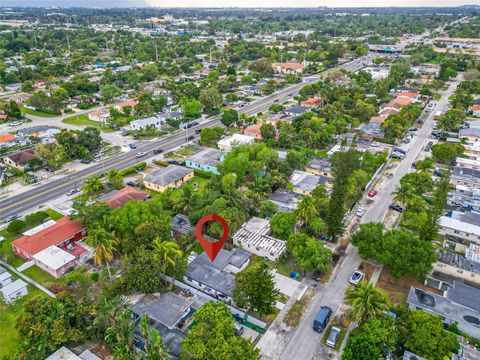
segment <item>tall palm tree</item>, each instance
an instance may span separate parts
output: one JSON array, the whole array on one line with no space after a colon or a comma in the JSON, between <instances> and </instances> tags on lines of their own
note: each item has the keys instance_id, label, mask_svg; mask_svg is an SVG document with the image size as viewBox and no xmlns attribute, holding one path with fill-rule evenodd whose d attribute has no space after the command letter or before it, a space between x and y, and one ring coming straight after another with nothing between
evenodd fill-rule
<instances>
[{"instance_id":1,"label":"tall palm tree","mask_svg":"<svg viewBox=\"0 0 480 360\"><path fill-rule=\"evenodd\" d=\"M388 310L388 306L387 299L384 293L377 289L370 283L367 281L363 280L353 289L348 291L346 297L347 301L346 302L354 308L352 314L354 319L362 323L369 319L382 313L383 311Z\"/></svg>"},{"instance_id":2,"label":"tall palm tree","mask_svg":"<svg viewBox=\"0 0 480 360\"><path fill-rule=\"evenodd\" d=\"M196 188L191 184L187 184L182 186L180 196L175 202L174 205L175 209L185 213L189 213L195 206L196 202L198 198L198 194Z\"/></svg>"},{"instance_id":3,"label":"tall palm tree","mask_svg":"<svg viewBox=\"0 0 480 360\"><path fill-rule=\"evenodd\" d=\"M106 264L110 279L111 275L109 264L114 258L117 250L116 247L118 245L118 241L113 233L108 231L102 227L96 227L89 231L89 233L86 239L86 243L93 247L95 250L94 259L94 263L97 265L104 263Z\"/></svg>"},{"instance_id":4,"label":"tall palm tree","mask_svg":"<svg viewBox=\"0 0 480 360\"><path fill-rule=\"evenodd\" d=\"M99 193L103 188L103 182L98 175L94 175L89 177L84 181L84 185L82 188L85 194L90 195L94 195Z\"/></svg>"},{"instance_id":5,"label":"tall palm tree","mask_svg":"<svg viewBox=\"0 0 480 360\"><path fill-rule=\"evenodd\" d=\"M153 245L156 257L160 262L162 271L165 275L169 267L174 267L177 259L181 257L183 253L180 249L179 245L173 241L162 241L160 237L156 237L153 241Z\"/></svg>"},{"instance_id":6,"label":"tall palm tree","mask_svg":"<svg viewBox=\"0 0 480 360\"><path fill-rule=\"evenodd\" d=\"M402 205L406 205L410 204L414 201L415 197L416 196L414 187L410 184L406 183L399 185L393 193L394 197L394 201L401 203Z\"/></svg>"},{"instance_id":7,"label":"tall palm tree","mask_svg":"<svg viewBox=\"0 0 480 360\"><path fill-rule=\"evenodd\" d=\"M297 217L297 219L301 219L308 227L308 223L316 216L318 216L318 211L316 207L312 197L310 196L305 196L299 203L295 213Z\"/></svg>"}]
</instances>

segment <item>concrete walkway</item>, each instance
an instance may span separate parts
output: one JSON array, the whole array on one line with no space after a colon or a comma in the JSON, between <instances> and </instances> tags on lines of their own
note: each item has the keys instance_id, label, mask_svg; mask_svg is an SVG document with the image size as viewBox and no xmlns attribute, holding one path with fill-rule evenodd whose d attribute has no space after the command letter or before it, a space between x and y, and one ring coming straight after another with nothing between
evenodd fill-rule
<instances>
[{"instance_id":1,"label":"concrete walkway","mask_svg":"<svg viewBox=\"0 0 480 360\"><path fill-rule=\"evenodd\" d=\"M0 259L0 264L16 275L24 280L33 286L44 292L44 293L53 298L56 298L56 295L54 293L47 289L43 286L22 273L18 271L13 267L4 261Z\"/></svg>"}]
</instances>

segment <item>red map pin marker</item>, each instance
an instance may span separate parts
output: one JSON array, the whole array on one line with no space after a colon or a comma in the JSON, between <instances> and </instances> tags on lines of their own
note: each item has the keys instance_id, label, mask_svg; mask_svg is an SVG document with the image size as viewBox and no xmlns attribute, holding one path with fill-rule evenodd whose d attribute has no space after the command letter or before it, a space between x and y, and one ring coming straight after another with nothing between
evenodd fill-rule
<instances>
[{"instance_id":1,"label":"red map pin marker","mask_svg":"<svg viewBox=\"0 0 480 360\"><path fill-rule=\"evenodd\" d=\"M213 214L205 216L199 220L196 226L195 234L200 243L207 254L211 260L213 262L225 242L228 238L229 234L229 228L227 223L224 219L217 215ZM202 234L202 229L204 224L209 221L216 221L221 225L223 229L223 233L220 239L215 242L211 242L204 238Z\"/></svg>"}]
</instances>

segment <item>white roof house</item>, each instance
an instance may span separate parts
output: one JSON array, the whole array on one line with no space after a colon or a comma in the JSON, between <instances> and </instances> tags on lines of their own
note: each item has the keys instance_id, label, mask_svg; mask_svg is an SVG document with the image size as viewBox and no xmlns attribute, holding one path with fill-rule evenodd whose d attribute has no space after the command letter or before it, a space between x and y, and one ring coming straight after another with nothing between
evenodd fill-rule
<instances>
[{"instance_id":1,"label":"white roof house","mask_svg":"<svg viewBox=\"0 0 480 360\"><path fill-rule=\"evenodd\" d=\"M67 270L75 265L76 257L64 250L54 245L53 245L37 253L33 257L35 264L55 277L59 277L61 275Z\"/></svg>"},{"instance_id":2,"label":"white roof house","mask_svg":"<svg viewBox=\"0 0 480 360\"><path fill-rule=\"evenodd\" d=\"M255 137L242 134L233 134L233 135L220 140L217 144L220 149L222 150L229 151L233 148L240 145L246 145L254 143Z\"/></svg>"},{"instance_id":3,"label":"white roof house","mask_svg":"<svg viewBox=\"0 0 480 360\"><path fill-rule=\"evenodd\" d=\"M257 217L252 217L248 222L244 223L240 229L234 234L233 239L234 244L241 247L246 250L259 256L265 257L275 262L286 250L286 245L285 241L270 236L270 225L268 220Z\"/></svg>"},{"instance_id":4,"label":"white roof house","mask_svg":"<svg viewBox=\"0 0 480 360\"><path fill-rule=\"evenodd\" d=\"M4 300L8 303L13 303L15 299L19 298L27 294L28 292L27 287L27 283L20 279L18 279L6 286L0 289L0 291L3 295Z\"/></svg>"},{"instance_id":5,"label":"white roof house","mask_svg":"<svg viewBox=\"0 0 480 360\"><path fill-rule=\"evenodd\" d=\"M12 275L2 267L0 265L0 288L2 288L8 285L12 282Z\"/></svg>"},{"instance_id":6,"label":"white roof house","mask_svg":"<svg viewBox=\"0 0 480 360\"><path fill-rule=\"evenodd\" d=\"M165 119L153 116L151 117L145 118L132 121L131 121L129 125L131 130L141 130L147 128L148 126L152 127L156 129L160 129L163 124L165 123Z\"/></svg>"}]
</instances>

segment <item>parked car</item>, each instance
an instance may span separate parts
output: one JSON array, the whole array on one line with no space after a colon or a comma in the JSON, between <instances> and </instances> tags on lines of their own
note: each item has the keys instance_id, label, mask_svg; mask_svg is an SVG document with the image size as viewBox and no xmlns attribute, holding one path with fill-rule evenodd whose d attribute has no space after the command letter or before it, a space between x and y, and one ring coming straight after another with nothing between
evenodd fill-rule
<instances>
[{"instance_id":1,"label":"parked car","mask_svg":"<svg viewBox=\"0 0 480 360\"><path fill-rule=\"evenodd\" d=\"M413 127L412 126L409 130L409 131L414 132L418 130L417 128Z\"/></svg>"},{"instance_id":2,"label":"parked car","mask_svg":"<svg viewBox=\"0 0 480 360\"><path fill-rule=\"evenodd\" d=\"M379 147L380 146L379 143L374 141L374 142L371 143L371 147Z\"/></svg>"},{"instance_id":3,"label":"parked car","mask_svg":"<svg viewBox=\"0 0 480 360\"><path fill-rule=\"evenodd\" d=\"M13 127L18 126L22 124L22 121L13 121L15 122L10 122L8 125L8 126Z\"/></svg>"},{"instance_id":4,"label":"parked car","mask_svg":"<svg viewBox=\"0 0 480 360\"><path fill-rule=\"evenodd\" d=\"M178 161L174 160L167 160L166 162L170 164L176 165L180 165L180 163Z\"/></svg>"},{"instance_id":5,"label":"parked car","mask_svg":"<svg viewBox=\"0 0 480 360\"><path fill-rule=\"evenodd\" d=\"M442 171L437 169L436 168L433 172L435 176L439 177L443 177L444 175Z\"/></svg>"},{"instance_id":6,"label":"parked car","mask_svg":"<svg viewBox=\"0 0 480 360\"><path fill-rule=\"evenodd\" d=\"M358 207L356 211L356 216L360 217L363 216L363 215L365 211L366 210L362 207Z\"/></svg>"},{"instance_id":7,"label":"parked car","mask_svg":"<svg viewBox=\"0 0 480 360\"><path fill-rule=\"evenodd\" d=\"M92 161L89 159L83 159L79 161L84 164L88 164Z\"/></svg>"},{"instance_id":8,"label":"parked car","mask_svg":"<svg viewBox=\"0 0 480 360\"><path fill-rule=\"evenodd\" d=\"M406 137L403 141L403 143L407 144L410 143L411 140L410 137Z\"/></svg>"},{"instance_id":9,"label":"parked car","mask_svg":"<svg viewBox=\"0 0 480 360\"><path fill-rule=\"evenodd\" d=\"M349 280L350 283L354 285L356 285L363 279L364 275L364 273L358 270L356 270L351 276Z\"/></svg>"},{"instance_id":10,"label":"parked car","mask_svg":"<svg viewBox=\"0 0 480 360\"><path fill-rule=\"evenodd\" d=\"M156 149L154 149L153 152L155 154L159 154L164 152L164 150L160 148Z\"/></svg>"},{"instance_id":11,"label":"parked car","mask_svg":"<svg viewBox=\"0 0 480 360\"><path fill-rule=\"evenodd\" d=\"M440 135L440 131L434 129L431 133L431 135L435 137L439 137Z\"/></svg>"},{"instance_id":12,"label":"parked car","mask_svg":"<svg viewBox=\"0 0 480 360\"><path fill-rule=\"evenodd\" d=\"M8 223L21 217L18 215L12 215L10 216L5 219L5 223Z\"/></svg>"},{"instance_id":13,"label":"parked car","mask_svg":"<svg viewBox=\"0 0 480 360\"><path fill-rule=\"evenodd\" d=\"M398 212L403 212L403 208L400 205L396 204L392 204L391 206L390 204L390 209L391 209Z\"/></svg>"},{"instance_id":14,"label":"parked car","mask_svg":"<svg viewBox=\"0 0 480 360\"><path fill-rule=\"evenodd\" d=\"M200 134L202 130L203 129L196 129L195 132L196 134Z\"/></svg>"},{"instance_id":15,"label":"parked car","mask_svg":"<svg viewBox=\"0 0 480 360\"><path fill-rule=\"evenodd\" d=\"M407 152L407 151L397 147L396 146L393 150L393 152L396 152L401 153L405 155Z\"/></svg>"},{"instance_id":16,"label":"parked car","mask_svg":"<svg viewBox=\"0 0 480 360\"><path fill-rule=\"evenodd\" d=\"M68 196L70 196L80 191L79 190L79 189L76 188L74 189L69 190L66 194Z\"/></svg>"},{"instance_id":17,"label":"parked car","mask_svg":"<svg viewBox=\"0 0 480 360\"><path fill-rule=\"evenodd\" d=\"M240 336L244 331L244 327L240 325L237 323L235 323L235 329L234 331L235 335Z\"/></svg>"},{"instance_id":18,"label":"parked car","mask_svg":"<svg viewBox=\"0 0 480 360\"><path fill-rule=\"evenodd\" d=\"M313 329L318 332L322 332L328 324L330 318L333 312L331 308L326 306L322 306L318 312L314 320L313 325Z\"/></svg>"},{"instance_id":19,"label":"parked car","mask_svg":"<svg viewBox=\"0 0 480 360\"><path fill-rule=\"evenodd\" d=\"M139 135L138 134L134 134L133 137L133 139L137 140L139 137Z\"/></svg>"},{"instance_id":20,"label":"parked car","mask_svg":"<svg viewBox=\"0 0 480 360\"><path fill-rule=\"evenodd\" d=\"M368 196L372 198L376 196L377 195L377 191L373 190L369 192L368 195Z\"/></svg>"},{"instance_id":21,"label":"parked car","mask_svg":"<svg viewBox=\"0 0 480 360\"><path fill-rule=\"evenodd\" d=\"M338 340L341 330L337 327L332 327L328 336L326 343L327 346L334 348Z\"/></svg>"},{"instance_id":22,"label":"parked car","mask_svg":"<svg viewBox=\"0 0 480 360\"><path fill-rule=\"evenodd\" d=\"M136 157L138 158L146 156L148 154L145 152L140 152L138 153L137 153Z\"/></svg>"},{"instance_id":23,"label":"parked car","mask_svg":"<svg viewBox=\"0 0 480 360\"><path fill-rule=\"evenodd\" d=\"M394 152L391 154L391 158L402 159L406 156L402 153L398 152Z\"/></svg>"},{"instance_id":24,"label":"parked car","mask_svg":"<svg viewBox=\"0 0 480 360\"><path fill-rule=\"evenodd\" d=\"M433 141L429 141L425 147L425 151L429 151L433 145Z\"/></svg>"},{"instance_id":25,"label":"parked car","mask_svg":"<svg viewBox=\"0 0 480 360\"><path fill-rule=\"evenodd\" d=\"M318 282L321 280L322 273L319 269L315 270L312 274L312 279Z\"/></svg>"}]
</instances>

